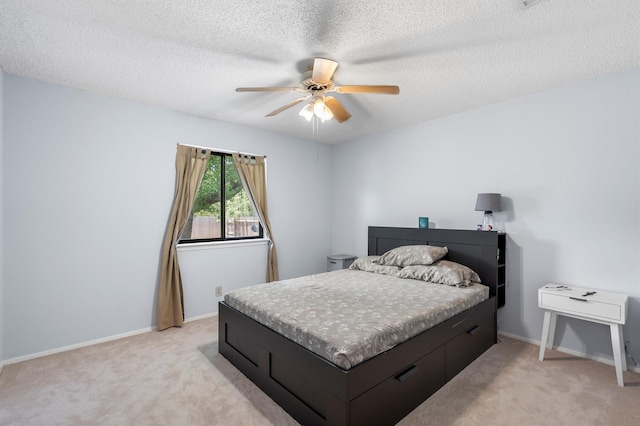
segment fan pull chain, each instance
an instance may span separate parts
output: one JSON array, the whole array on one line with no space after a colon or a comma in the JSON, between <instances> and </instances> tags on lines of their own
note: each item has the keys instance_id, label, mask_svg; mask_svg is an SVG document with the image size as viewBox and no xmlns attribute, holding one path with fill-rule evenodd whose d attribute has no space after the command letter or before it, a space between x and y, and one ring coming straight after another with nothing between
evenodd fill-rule
<instances>
[{"instance_id":1,"label":"fan pull chain","mask_svg":"<svg viewBox=\"0 0 640 426\"><path fill-rule=\"evenodd\" d=\"M316 145L316 162L319 162L319 143L318 139L319 127L319 119L318 117L314 115L312 121L312 123L313 139Z\"/></svg>"}]
</instances>

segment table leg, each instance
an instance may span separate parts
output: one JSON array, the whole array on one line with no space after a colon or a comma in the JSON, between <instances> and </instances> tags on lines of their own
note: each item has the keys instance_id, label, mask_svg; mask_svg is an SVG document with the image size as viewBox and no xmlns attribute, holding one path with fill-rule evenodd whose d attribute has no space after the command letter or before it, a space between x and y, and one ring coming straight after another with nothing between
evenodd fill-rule
<instances>
[{"instance_id":1,"label":"table leg","mask_svg":"<svg viewBox=\"0 0 640 426\"><path fill-rule=\"evenodd\" d=\"M613 351L614 361L616 372L617 381L619 386L624 386L623 375L623 371L627 369L625 354L624 349L624 340L623 336L622 327L620 324L610 324L612 344Z\"/></svg>"},{"instance_id":2,"label":"table leg","mask_svg":"<svg viewBox=\"0 0 640 426\"><path fill-rule=\"evenodd\" d=\"M539 360L543 362L546 347L552 348L554 335L555 331L555 314L550 311L545 311L543 324L542 335L540 345Z\"/></svg>"},{"instance_id":3,"label":"table leg","mask_svg":"<svg viewBox=\"0 0 640 426\"><path fill-rule=\"evenodd\" d=\"M557 313L552 311L551 310L550 317L550 322L549 331L548 344L547 348L549 349L553 349L553 345L555 336L556 327Z\"/></svg>"}]
</instances>

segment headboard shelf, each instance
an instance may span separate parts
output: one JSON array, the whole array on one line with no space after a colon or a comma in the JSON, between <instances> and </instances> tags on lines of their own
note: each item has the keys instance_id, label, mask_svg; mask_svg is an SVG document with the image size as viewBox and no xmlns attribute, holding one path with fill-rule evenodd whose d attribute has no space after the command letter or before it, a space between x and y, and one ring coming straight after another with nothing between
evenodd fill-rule
<instances>
[{"instance_id":1,"label":"headboard shelf","mask_svg":"<svg viewBox=\"0 0 640 426\"><path fill-rule=\"evenodd\" d=\"M407 245L423 245L446 246L449 251L447 259L466 265L475 270L479 275L483 284L490 288L490 294L497 297L497 306L501 307L505 305L506 287L506 234L493 231L415 228L377 227L371 226L368 233L368 255L378 255L397 247Z\"/></svg>"}]
</instances>

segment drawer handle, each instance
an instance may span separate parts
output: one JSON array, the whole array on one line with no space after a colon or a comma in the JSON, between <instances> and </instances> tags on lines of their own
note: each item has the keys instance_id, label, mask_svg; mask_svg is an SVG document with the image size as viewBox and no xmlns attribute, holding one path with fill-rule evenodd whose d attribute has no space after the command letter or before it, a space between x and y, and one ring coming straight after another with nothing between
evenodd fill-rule
<instances>
[{"instance_id":1,"label":"drawer handle","mask_svg":"<svg viewBox=\"0 0 640 426\"><path fill-rule=\"evenodd\" d=\"M568 297L572 300L580 301L585 302L587 302L587 300L585 299L574 297Z\"/></svg>"},{"instance_id":2,"label":"drawer handle","mask_svg":"<svg viewBox=\"0 0 640 426\"><path fill-rule=\"evenodd\" d=\"M466 332L470 335L473 335L479 331L480 326L478 325L475 326Z\"/></svg>"},{"instance_id":3,"label":"drawer handle","mask_svg":"<svg viewBox=\"0 0 640 426\"><path fill-rule=\"evenodd\" d=\"M334 264L338 263L335 261L330 261L329 263Z\"/></svg>"},{"instance_id":4,"label":"drawer handle","mask_svg":"<svg viewBox=\"0 0 640 426\"><path fill-rule=\"evenodd\" d=\"M401 382L405 381L406 380L416 372L417 372L418 368L414 365L402 373L396 376L396 379Z\"/></svg>"}]
</instances>

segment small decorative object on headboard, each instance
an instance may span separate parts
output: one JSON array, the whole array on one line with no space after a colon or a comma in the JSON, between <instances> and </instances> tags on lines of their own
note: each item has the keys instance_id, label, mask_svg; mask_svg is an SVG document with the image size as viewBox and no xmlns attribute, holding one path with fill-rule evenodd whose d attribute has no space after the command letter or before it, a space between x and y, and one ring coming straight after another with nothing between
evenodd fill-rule
<instances>
[{"instance_id":1,"label":"small decorative object on headboard","mask_svg":"<svg viewBox=\"0 0 640 426\"><path fill-rule=\"evenodd\" d=\"M482 230L489 231L493 230L494 226L493 215L493 211L502 211L501 194L497 193L478 193L475 211L484 211L484 216L483 221Z\"/></svg>"},{"instance_id":2,"label":"small decorative object on headboard","mask_svg":"<svg viewBox=\"0 0 640 426\"><path fill-rule=\"evenodd\" d=\"M429 228L429 218L427 217L419 217L419 228Z\"/></svg>"}]
</instances>

